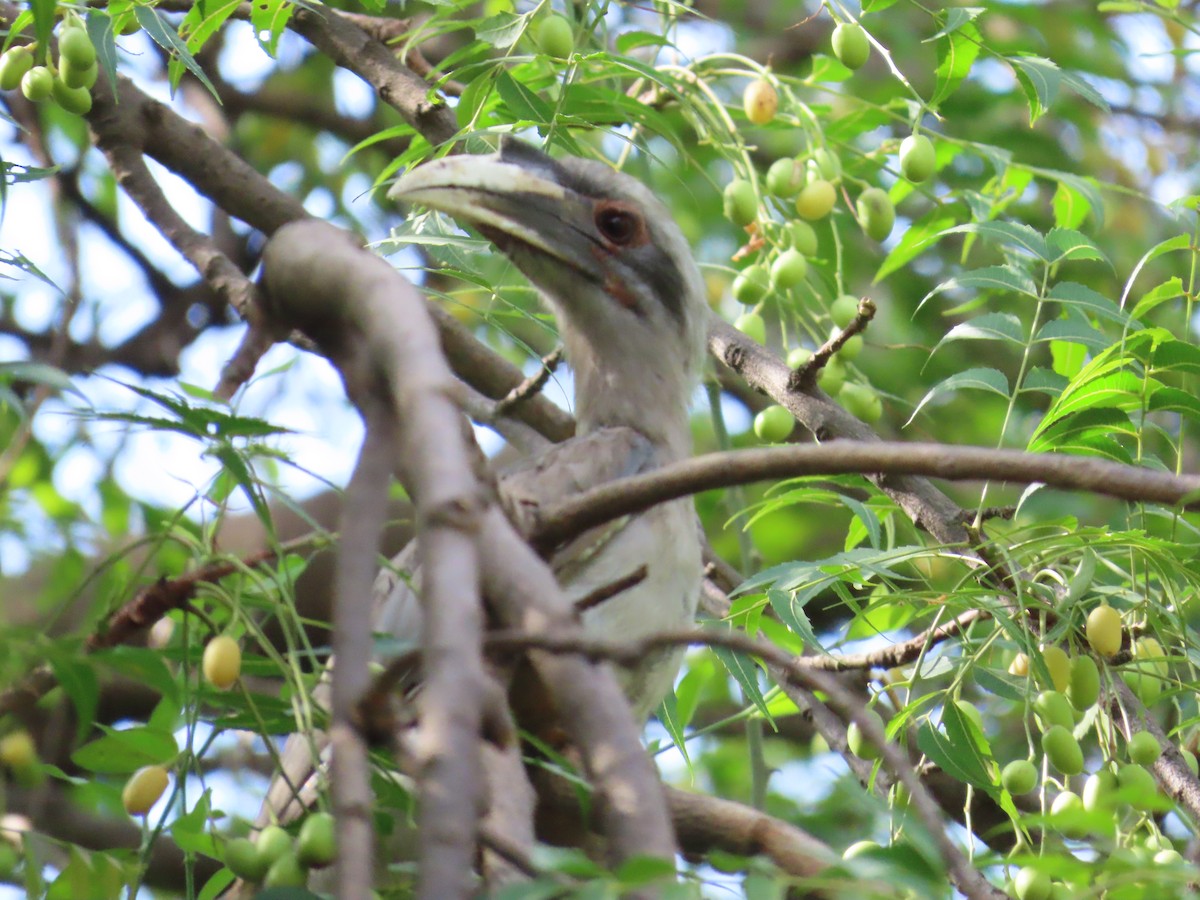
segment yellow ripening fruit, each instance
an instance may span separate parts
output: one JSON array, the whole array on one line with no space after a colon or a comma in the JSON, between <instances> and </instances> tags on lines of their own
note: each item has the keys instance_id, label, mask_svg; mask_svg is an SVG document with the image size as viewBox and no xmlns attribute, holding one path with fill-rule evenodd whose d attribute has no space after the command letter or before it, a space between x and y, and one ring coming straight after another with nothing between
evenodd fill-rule
<instances>
[{"instance_id":1,"label":"yellow ripening fruit","mask_svg":"<svg viewBox=\"0 0 1200 900\"><path fill-rule=\"evenodd\" d=\"M816 179L808 183L797 196L795 206L797 214L803 219L811 221L822 219L830 213L836 202L836 191L834 187L829 181L822 179Z\"/></svg>"},{"instance_id":2,"label":"yellow ripening fruit","mask_svg":"<svg viewBox=\"0 0 1200 900\"><path fill-rule=\"evenodd\" d=\"M1013 658L1008 669L1009 674L1019 677L1024 677L1029 676L1030 664L1028 655L1022 652L1018 652Z\"/></svg>"},{"instance_id":3,"label":"yellow ripening fruit","mask_svg":"<svg viewBox=\"0 0 1200 900\"><path fill-rule=\"evenodd\" d=\"M924 135L914 134L905 138L901 143L899 151L899 159L901 172L904 177L911 182L916 183L924 182L934 173L936 166L936 151L930 139Z\"/></svg>"},{"instance_id":4,"label":"yellow ripening fruit","mask_svg":"<svg viewBox=\"0 0 1200 900\"><path fill-rule=\"evenodd\" d=\"M1100 674L1096 662L1089 656L1078 656L1072 661L1067 696L1073 706L1080 711L1087 709L1098 701L1100 689Z\"/></svg>"},{"instance_id":5,"label":"yellow ripening fruit","mask_svg":"<svg viewBox=\"0 0 1200 900\"><path fill-rule=\"evenodd\" d=\"M0 90L13 90L19 86L24 75L32 68L34 60L33 53L25 46L14 46L0 56Z\"/></svg>"},{"instance_id":6,"label":"yellow ripening fruit","mask_svg":"<svg viewBox=\"0 0 1200 900\"><path fill-rule=\"evenodd\" d=\"M157 765L150 765L137 770L128 780L122 792L122 801L124 808L129 815L146 815L162 795L169 783L169 773L164 767Z\"/></svg>"},{"instance_id":7,"label":"yellow ripening fruit","mask_svg":"<svg viewBox=\"0 0 1200 900\"><path fill-rule=\"evenodd\" d=\"M546 55L557 58L568 58L574 50L574 37L571 25L563 16L556 14L546 15L538 27L536 43Z\"/></svg>"},{"instance_id":8,"label":"yellow ripening fruit","mask_svg":"<svg viewBox=\"0 0 1200 900\"><path fill-rule=\"evenodd\" d=\"M38 755L35 743L27 731L22 729L9 733L0 739L0 763L11 770L16 771L27 770L38 763Z\"/></svg>"},{"instance_id":9,"label":"yellow ripening fruit","mask_svg":"<svg viewBox=\"0 0 1200 900\"><path fill-rule=\"evenodd\" d=\"M226 690L233 686L239 677L241 669L241 651L236 641L228 635L220 635L210 640L203 653L202 670L206 680L220 690Z\"/></svg>"},{"instance_id":10,"label":"yellow ripening fruit","mask_svg":"<svg viewBox=\"0 0 1200 900\"><path fill-rule=\"evenodd\" d=\"M756 125L762 125L768 123L775 117L778 107L778 95L776 90L769 80L762 77L753 81L748 85L743 94L743 107L749 121Z\"/></svg>"},{"instance_id":11,"label":"yellow ripening fruit","mask_svg":"<svg viewBox=\"0 0 1200 900\"><path fill-rule=\"evenodd\" d=\"M1120 614L1105 602L1092 610L1087 617L1085 628L1086 638L1093 651L1104 658L1111 658L1120 650L1122 639L1122 624Z\"/></svg>"},{"instance_id":12,"label":"yellow ripening fruit","mask_svg":"<svg viewBox=\"0 0 1200 900\"><path fill-rule=\"evenodd\" d=\"M864 29L856 23L844 22L837 25L833 31L831 43L835 55L843 65L852 70L860 68L868 59L870 52L870 45Z\"/></svg>"},{"instance_id":13,"label":"yellow ripening fruit","mask_svg":"<svg viewBox=\"0 0 1200 900\"><path fill-rule=\"evenodd\" d=\"M1069 686L1070 679L1071 663L1070 659L1066 652L1057 646L1049 645L1041 648L1042 657L1051 679L1051 684L1042 686L1047 689L1052 688L1060 693L1066 691Z\"/></svg>"}]
</instances>

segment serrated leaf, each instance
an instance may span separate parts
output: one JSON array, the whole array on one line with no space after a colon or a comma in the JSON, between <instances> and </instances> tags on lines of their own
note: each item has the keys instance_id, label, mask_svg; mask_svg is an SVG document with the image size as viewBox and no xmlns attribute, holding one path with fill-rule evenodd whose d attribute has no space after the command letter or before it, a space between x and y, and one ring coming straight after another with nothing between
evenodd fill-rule
<instances>
[{"instance_id":1,"label":"serrated leaf","mask_svg":"<svg viewBox=\"0 0 1200 900\"><path fill-rule=\"evenodd\" d=\"M524 32L533 16L539 9L535 8L529 12L519 15L503 11L480 22L475 28L475 34L477 39L497 49L506 49L514 45Z\"/></svg>"},{"instance_id":2,"label":"serrated leaf","mask_svg":"<svg viewBox=\"0 0 1200 900\"><path fill-rule=\"evenodd\" d=\"M1072 317L1065 319L1055 319L1048 321L1043 325L1034 339L1034 343L1060 340L1078 344L1096 350L1101 350L1110 346L1112 342L1104 335L1076 317Z\"/></svg>"},{"instance_id":3,"label":"serrated leaf","mask_svg":"<svg viewBox=\"0 0 1200 900\"><path fill-rule=\"evenodd\" d=\"M990 266L966 272L950 278L940 284L927 294L918 304L917 309L921 309L927 301L936 295L949 290L961 289L985 291L1011 291L1031 297L1037 297L1037 290L1032 278L1015 266Z\"/></svg>"},{"instance_id":4,"label":"serrated leaf","mask_svg":"<svg viewBox=\"0 0 1200 900\"><path fill-rule=\"evenodd\" d=\"M927 721L918 728L917 737L918 748L935 764L952 777L990 793L994 787L981 759L971 744L957 744L946 734L936 729Z\"/></svg>"},{"instance_id":5,"label":"serrated leaf","mask_svg":"<svg viewBox=\"0 0 1200 900\"><path fill-rule=\"evenodd\" d=\"M678 712L675 694L669 694L660 704L656 714L659 721L667 732L676 750L681 754L690 773L692 769L692 764L686 746L686 720L681 717Z\"/></svg>"},{"instance_id":6,"label":"serrated leaf","mask_svg":"<svg viewBox=\"0 0 1200 900\"><path fill-rule=\"evenodd\" d=\"M500 70L497 75L495 85L498 92L509 112L515 119L528 121L535 124L549 124L554 116L554 110L537 94L515 79L506 71Z\"/></svg>"},{"instance_id":7,"label":"serrated leaf","mask_svg":"<svg viewBox=\"0 0 1200 900\"><path fill-rule=\"evenodd\" d=\"M933 246L956 220L954 216L950 215L939 209L934 209L916 221L906 230L897 244L885 257L874 277L873 283L878 283L894 272L903 268L915 258Z\"/></svg>"},{"instance_id":8,"label":"serrated leaf","mask_svg":"<svg viewBox=\"0 0 1200 900\"><path fill-rule=\"evenodd\" d=\"M251 0L251 23L260 47L273 58L277 49L278 42L293 12L293 4L286 0ZM268 35L267 40L262 39L264 32Z\"/></svg>"},{"instance_id":9,"label":"serrated leaf","mask_svg":"<svg viewBox=\"0 0 1200 900\"><path fill-rule=\"evenodd\" d=\"M1067 380L1079 374L1087 360L1087 347L1081 344L1064 341L1052 341L1050 345L1053 372Z\"/></svg>"},{"instance_id":10,"label":"serrated leaf","mask_svg":"<svg viewBox=\"0 0 1200 900\"><path fill-rule=\"evenodd\" d=\"M1008 380L1004 374L992 368L973 368L952 375L930 389L918 404L904 426L911 423L927 403L939 395L966 389L989 391L1005 397L1009 396Z\"/></svg>"},{"instance_id":11,"label":"serrated leaf","mask_svg":"<svg viewBox=\"0 0 1200 900\"><path fill-rule=\"evenodd\" d=\"M743 654L734 652L724 647L713 647L714 654L739 685L747 699L752 702L764 718L769 721L773 720L759 685L758 678L760 670L756 664Z\"/></svg>"},{"instance_id":12,"label":"serrated leaf","mask_svg":"<svg viewBox=\"0 0 1200 900\"><path fill-rule=\"evenodd\" d=\"M955 325L935 346L934 351L943 344L953 341L964 340L1002 340L1023 345L1023 337L1021 323L1017 315L1005 313L988 313Z\"/></svg>"},{"instance_id":13,"label":"serrated leaf","mask_svg":"<svg viewBox=\"0 0 1200 900\"><path fill-rule=\"evenodd\" d=\"M1033 367L1027 374L1025 379L1020 388L1020 392L1040 392L1056 397L1064 390L1068 383L1068 377L1042 367Z\"/></svg>"},{"instance_id":14,"label":"serrated leaf","mask_svg":"<svg viewBox=\"0 0 1200 900\"><path fill-rule=\"evenodd\" d=\"M792 632L800 637L808 647L824 652L822 645L814 631L801 603L794 602L793 594L772 588L767 591L767 598L772 608L783 624Z\"/></svg>"},{"instance_id":15,"label":"serrated leaf","mask_svg":"<svg viewBox=\"0 0 1200 900\"><path fill-rule=\"evenodd\" d=\"M1161 304L1184 296L1184 289L1181 278L1177 276L1173 276L1144 294L1135 307L1131 314L1135 318L1141 318Z\"/></svg>"},{"instance_id":16,"label":"serrated leaf","mask_svg":"<svg viewBox=\"0 0 1200 900\"><path fill-rule=\"evenodd\" d=\"M1124 327L1141 328L1138 323L1116 305L1113 301L1088 286L1074 282L1058 282L1050 290L1047 298L1070 306L1083 312L1118 324Z\"/></svg>"},{"instance_id":17,"label":"serrated leaf","mask_svg":"<svg viewBox=\"0 0 1200 900\"><path fill-rule=\"evenodd\" d=\"M170 54L172 58L181 62L186 69L203 84L219 105L221 100L215 87L193 57L186 44L179 36L172 25L165 20L154 7L138 5L133 9L139 25L151 39ZM178 77L172 80L172 91L178 84ZM258 0L255 0L254 6L258 6Z\"/></svg>"},{"instance_id":18,"label":"serrated leaf","mask_svg":"<svg viewBox=\"0 0 1200 900\"><path fill-rule=\"evenodd\" d=\"M936 82L932 97L929 102L931 107L937 107L955 92L969 73L980 51L982 39L977 27L972 22L965 22L938 42L938 64L935 71Z\"/></svg>"},{"instance_id":19,"label":"serrated leaf","mask_svg":"<svg viewBox=\"0 0 1200 900\"><path fill-rule=\"evenodd\" d=\"M1031 55L1006 57L1025 93L1030 112L1030 125L1034 124L1048 109L1056 98L1062 79L1058 66L1052 61L1041 57Z\"/></svg>"},{"instance_id":20,"label":"serrated leaf","mask_svg":"<svg viewBox=\"0 0 1200 900\"><path fill-rule=\"evenodd\" d=\"M30 260L21 253L5 250L0 250L0 265L14 268L21 272L34 277L61 293L63 292L55 283Z\"/></svg>"},{"instance_id":21,"label":"serrated leaf","mask_svg":"<svg viewBox=\"0 0 1200 900\"><path fill-rule=\"evenodd\" d=\"M946 11L946 20L941 29L931 36L922 40L922 43L930 43L940 38L955 32L984 13L986 9L979 7L953 7Z\"/></svg>"},{"instance_id":22,"label":"serrated leaf","mask_svg":"<svg viewBox=\"0 0 1200 900\"><path fill-rule=\"evenodd\" d=\"M1073 229L1057 227L1050 230L1046 237L1046 242L1050 250L1058 255L1051 262L1056 263L1068 260L1077 259L1096 260L1111 264L1107 257L1093 241L1085 235Z\"/></svg>"},{"instance_id":23,"label":"serrated leaf","mask_svg":"<svg viewBox=\"0 0 1200 900\"><path fill-rule=\"evenodd\" d=\"M967 233L977 235L986 240L992 240L1022 250L1043 261L1050 262L1045 238L1028 224L1000 221L987 221L963 224L947 229L943 234Z\"/></svg>"}]
</instances>

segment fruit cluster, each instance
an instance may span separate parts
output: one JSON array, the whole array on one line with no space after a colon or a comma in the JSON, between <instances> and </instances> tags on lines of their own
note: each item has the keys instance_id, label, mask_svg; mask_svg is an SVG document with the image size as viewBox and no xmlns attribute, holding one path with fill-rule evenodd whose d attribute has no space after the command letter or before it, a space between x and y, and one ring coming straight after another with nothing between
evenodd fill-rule
<instances>
[{"instance_id":1,"label":"fruit cluster","mask_svg":"<svg viewBox=\"0 0 1200 900\"><path fill-rule=\"evenodd\" d=\"M276 825L266 826L259 834L256 841L245 838L235 838L225 843L224 863L236 876L248 882L268 888L279 887L302 887L306 884L308 870L328 866L335 860L336 852L334 819L328 812L312 812L305 819L295 840L287 831Z\"/></svg>"},{"instance_id":2,"label":"fruit cluster","mask_svg":"<svg viewBox=\"0 0 1200 900\"><path fill-rule=\"evenodd\" d=\"M92 108L91 89L97 81L99 68L96 50L79 17L72 15L65 19L58 38L59 58L57 68L47 60L45 64L35 64L38 48L35 44L14 46L0 55L0 90L12 90L19 87L26 98L35 104L51 100L71 114L84 115Z\"/></svg>"}]
</instances>

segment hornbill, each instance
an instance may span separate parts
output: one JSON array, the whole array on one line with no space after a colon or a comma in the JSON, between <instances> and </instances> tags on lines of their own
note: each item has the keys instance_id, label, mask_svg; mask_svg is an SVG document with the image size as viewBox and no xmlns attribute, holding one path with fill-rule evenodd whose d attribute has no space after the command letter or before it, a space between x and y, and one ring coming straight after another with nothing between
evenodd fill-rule
<instances>
[{"instance_id":1,"label":"hornbill","mask_svg":"<svg viewBox=\"0 0 1200 900\"><path fill-rule=\"evenodd\" d=\"M481 232L524 273L555 313L575 382L576 437L551 449L499 480L500 502L516 518L543 502L686 457L692 452L687 408L703 362L707 308L703 282L688 245L669 212L642 183L600 162L574 158L555 159L524 143L507 139L495 154L451 156L416 167L395 184L388 196L440 210ZM586 635L625 641L691 623L697 606L702 570L698 525L691 501L683 498L596 529L556 549L548 560L567 596L576 602L639 571L645 576L634 585L579 612ZM292 735L283 753L283 773L270 787L259 822L292 820L311 802L317 779L312 736ZM406 549L377 580L375 632L412 640L421 633L418 572L405 579L394 574L412 569L413 554ZM644 721L671 687L683 650L657 652L621 678L636 715Z\"/></svg>"}]
</instances>

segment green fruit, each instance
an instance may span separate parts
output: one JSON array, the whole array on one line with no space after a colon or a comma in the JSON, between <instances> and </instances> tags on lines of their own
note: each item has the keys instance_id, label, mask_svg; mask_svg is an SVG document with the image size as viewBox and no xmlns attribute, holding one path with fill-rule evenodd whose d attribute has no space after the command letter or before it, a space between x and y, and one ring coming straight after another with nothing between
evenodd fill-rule
<instances>
[{"instance_id":1,"label":"green fruit","mask_svg":"<svg viewBox=\"0 0 1200 900\"><path fill-rule=\"evenodd\" d=\"M867 424L874 424L882 418L882 401L878 394L869 386L853 383L849 383L842 385L838 394L838 400L846 409L849 413Z\"/></svg>"},{"instance_id":2,"label":"green fruit","mask_svg":"<svg viewBox=\"0 0 1200 900\"><path fill-rule=\"evenodd\" d=\"M1108 809L1111 805L1111 798L1113 793L1117 788L1117 779L1114 773L1105 768L1087 777L1082 792L1083 809L1088 812L1095 812Z\"/></svg>"},{"instance_id":3,"label":"green fruit","mask_svg":"<svg viewBox=\"0 0 1200 900\"><path fill-rule=\"evenodd\" d=\"M770 272L770 280L771 286L778 290L785 290L802 282L807 274L808 264L803 254L796 249L789 249L780 254L771 265Z\"/></svg>"},{"instance_id":4,"label":"green fruit","mask_svg":"<svg viewBox=\"0 0 1200 900\"><path fill-rule=\"evenodd\" d=\"M821 179L808 183L801 191L796 200L795 208L797 213L801 218L811 221L822 219L830 213L836 201L836 190L830 182Z\"/></svg>"},{"instance_id":5,"label":"green fruit","mask_svg":"<svg viewBox=\"0 0 1200 900\"><path fill-rule=\"evenodd\" d=\"M853 295L845 294L836 298L830 306L830 315L835 325L840 328L846 328L858 314L859 299Z\"/></svg>"},{"instance_id":6,"label":"green fruit","mask_svg":"<svg viewBox=\"0 0 1200 900\"><path fill-rule=\"evenodd\" d=\"M53 99L67 112L77 115L84 115L90 111L92 106L92 98L90 92L87 88L72 88L59 79L54 79L52 87Z\"/></svg>"},{"instance_id":7,"label":"green fruit","mask_svg":"<svg viewBox=\"0 0 1200 900\"><path fill-rule=\"evenodd\" d=\"M1011 794L1015 796L1028 793L1036 787L1038 778L1038 769L1028 760L1013 760L1004 767L1001 774L1001 782L1004 788Z\"/></svg>"},{"instance_id":8,"label":"green fruit","mask_svg":"<svg viewBox=\"0 0 1200 900\"><path fill-rule=\"evenodd\" d=\"M816 232L807 222L800 220L795 220L788 223L785 230L794 248L810 259L817 253L818 243Z\"/></svg>"},{"instance_id":9,"label":"green fruit","mask_svg":"<svg viewBox=\"0 0 1200 900\"><path fill-rule=\"evenodd\" d=\"M1130 804L1134 809L1145 810L1153 807L1158 794L1158 786L1152 774L1140 765L1133 763L1122 765L1117 774L1117 780L1120 791L1129 799Z\"/></svg>"},{"instance_id":10,"label":"green fruit","mask_svg":"<svg viewBox=\"0 0 1200 900\"><path fill-rule=\"evenodd\" d=\"M818 385L831 397L836 397L841 391L845 383L846 375L845 367L835 356L827 361L818 373L817 377Z\"/></svg>"},{"instance_id":11,"label":"green fruit","mask_svg":"<svg viewBox=\"0 0 1200 900\"><path fill-rule=\"evenodd\" d=\"M1114 609L1106 604L1102 604L1091 611L1087 617L1085 629L1087 641L1094 652L1105 658L1111 658L1120 650L1122 639L1122 626L1120 614Z\"/></svg>"},{"instance_id":12,"label":"green fruit","mask_svg":"<svg viewBox=\"0 0 1200 900\"><path fill-rule=\"evenodd\" d=\"M879 188L872 187L864 190L857 200L856 207L860 224L867 236L876 241L882 241L890 235L895 222L895 209L887 193Z\"/></svg>"},{"instance_id":13,"label":"green fruit","mask_svg":"<svg viewBox=\"0 0 1200 900\"><path fill-rule=\"evenodd\" d=\"M755 220L758 210L758 200L752 184L748 181L741 179L735 179L726 186L723 193L724 215L737 226L743 227Z\"/></svg>"},{"instance_id":14,"label":"green fruit","mask_svg":"<svg viewBox=\"0 0 1200 900\"><path fill-rule=\"evenodd\" d=\"M1161 746L1156 738L1148 732L1137 732L1129 738L1127 747L1129 756L1132 762L1145 766L1151 765L1158 760L1162 751Z\"/></svg>"},{"instance_id":15,"label":"green fruit","mask_svg":"<svg viewBox=\"0 0 1200 900\"><path fill-rule=\"evenodd\" d=\"M267 888L286 887L304 887L307 881L307 874L294 854L289 851L272 863L262 881L263 886Z\"/></svg>"},{"instance_id":16,"label":"green fruit","mask_svg":"<svg viewBox=\"0 0 1200 900\"><path fill-rule=\"evenodd\" d=\"M49 98L53 94L55 81L54 76L46 66L35 66L27 71L21 80L20 86L25 97L32 102L41 102Z\"/></svg>"},{"instance_id":17,"label":"green fruit","mask_svg":"<svg viewBox=\"0 0 1200 900\"><path fill-rule=\"evenodd\" d=\"M1154 863L1161 866L1175 866L1183 864L1183 858L1179 852L1173 849L1164 849L1156 852L1153 858Z\"/></svg>"},{"instance_id":18,"label":"green fruit","mask_svg":"<svg viewBox=\"0 0 1200 900\"><path fill-rule=\"evenodd\" d=\"M1051 891L1051 880L1047 874L1037 869L1027 866L1019 870L1014 880L1014 891L1018 900L1049 900Z\"/></svg>"},{"instance_id":19,"label":"green fruit","mask_svg":"<svg viewBox=\"0 0 1200 900\"><path fill-rule=\"evenodd\" d=\"M11 48L0 56L0 90L13 90L19 86L23 77L33 67L34 57L25 45Z\"/></svg>"},{"instance_id":20,"label":"green fruit","mask_svg":"<svg viewBox=\"0 0 1200 900\"><path fill-rule=\"evenodd\" d=\"M303 823L297 841L297 853L299 861L303 866L314 868L326 867L334 861L336 854L335 823L332 815L324 812L310 813Z\"/></svg>"},{"instance_id":21,"label":"green fruit","mask_svg":"<svg viewBox=\"0 0 1200 900\"><path fill-rule=\"evenodd\" d=\"M765 323L762 317L754 313L747 313L738 317L734 323L734 327L751 339L761 344L765 342Z\"/></svg>"},{"instance_id":22,"label":"green fruit","mask_svg":"<svg viewBox=\"0 0 1200 900\"><path fill-rule=\"evenodd\" d=\"M293 843L291 836L282 828L276 825L269 825L262 829L256 841L256 851L266 870L279 860L292 853Z\"/></svg>"},{"instance_id":23,"label":"green fruit","mask_svg":"<svg viewBox=\"0 0 1200 900\"><path fill-rule=\"evenodd\" d=\"M574 37L571 25L562 15L552 14L546 16L538 26L536 41L539 48L548 56L559 58L568 58L574 50Z\"/></svg>"},{"instance_id":24,"label":"green fruit","mask_svg":"<svg viewBox=\"0 0 1200 900\"><path fill-rule=\"evenodd\" d=\"M936 166L936 152L932 143L926 136L915 134L907 137L901 142L899 153L900 170L903 176L911 182L918 183L926 181L934 173Z\"/></svg>"},{"instance_id":25,"label":"green fruit","mask_svg":"<svg viewBox=\"0 0 1200 900\"><path fill-rule=\"evenodd\" d=\"M778 106L778 96L775 88L768 79L760 78L751 82L744 91L743 98L743 107L747 117L752 124L761 125L769 123L775 116Z\"/></svg>"},{"instance_id":26,"label":"green fruit","mask_svg":"<svg viewBox=\"0 0 1200 900\"><path fill-rule=\"evenodd\" d=\"M1044 732L1052 727L1058 725L1068 730L1074 728L1074 716L1072 708L1066 697L1056 691L1042 691L1034 701L1034 709L1040 720Z\"/></svg>"},{"instance_id":27,"label":"green fruit","mask_svg":"<svg viewBox=\"0 0 1200 900\"><path fill-rule=\"evenodd\" d=\"M866 738L857 722L852 721L847 729L847 747L854 755L866 760L874 760L879 758L880 754L879 748ZM883 720L875 710L867 709L864 714L873 721L881 730L884 726Z\"/></svg>"},{"instance_id":28,"label":"green fruit","mask_svg":"<svg viewBox=\"0 0 1200 900\"><path fill-rule=\"evenodd\" d=\"M1063 725L1054 725L1043 734L1041 741L1042 748L1050 762L1060 773L1070 776L1079 774L1083 769L1083 755L1080 746L1071 733Z\"/></svg>"},{"instance_id":29,"label":"green fruit","mask_svg":"<svg viewBox=\"0 0 1200 900\"><path fill-rule=\"evenodd\" d=\"M1079 656L1072 661L1067 692L1067 696L1073 706L1081 711L1089 708L1097 702L1100 690L1100 676L1098 666L1090 656Z\"/></svg>"},{"instance_id":30,"label":"green fruit","mask_svg":"<svg viewBox=\"0 0 1200 900\"><path fill-rule=\"evenodd\" d=\"M1134 660L1122 675L1130 688L1146 706L1152 706L1160 697L1165 687L1165 679L1170 670L1164 658L1165 653L1156 638L1142 637L1135 641L1132 650Z\"/></svg>"},{"instance_id":31,"label":"green fruit","mask_svg":"<svg viewBox=\"0 0 1200 900\"><path fill-rule=\"evenodd\" d=\"M842 854L843 859L852 859L873 850L880 849L880 845L876 842L871 840L861 840L850 845Z\"/></svg>"},{"instance_id":32,"label":"green fruit","mask_svg":"<svg viewBox=\"0 0 1200 900\"><path fill-rule=\"evenodd\" d=\"M1046 690L1051 688L1060 692L1065 692L1069 686L1071 666L1070 659L1064 650L1054 645L1041 648L1043 661L1050 675L1051 683L1042 685Z\"/></svg>"},{"instance_id":33,"label":"green fruit","mask_svg":"<svg viewBox=\"0 0 1200 900\"><path fill-rule=\"evenodd\" d=\"M745 305L754 305L763 299L769 291L771 282L770 276L765 266L756 264L749 267L738 274L732 285L732 292L735 299Z\"/></svg>"},{"instance_id":34,"label":"green fruit","mask_svg":"<svg viewBox=\"0 0 1200 900\"><path fill-rule=\"evenodd\" d=\"M782 158L775 161L768 169L766 177L766 186L768 191L775 196L782 198L790 198L796 195L804 185L805 181L804 168L800 162L792 158Z\"/></svg>"},{"instance_id":35,"label":"green fruit","mask_svg":"<svg viewBox=\"0 0 1200 900\"><path fill-rule=\"evenodd\" d=\"M80 69L70 64L65 60L61 60L59 70L59 79L69 88L80 88L89 89L94 86L98 78L99 67L97 62L93 62L91 66Z\"/></svg>"},{"instance_id":36,"label":"green fruit","mask_svg":"<svg viewBox=\"0 0 1200 900\"><path fill-rule=\"evenodd\" d=\"M805 347L796 347L789 351L786 360L786 364L793 370L798 369L807 364L814 354Z\"/></svg>"},{"instance_id":37,"label":"green fruit","mask_svg":"<svg viewBox=\"0 0 1200 900\"><path fill-rule=\"evenodd\" d=\"M835 55L843 65L850 69L855 70L861 67L869 57L870 51L870 45L865 32L857 23L839 23L835 28L832 35L832 48Z\"/></svg>"},{"instance_id":38,"label":"green fruit","mask_svg":"<svg viewBox=\"0 0 1200 900\"><path fill-rule=\"evenodd\" d=\"M772 443L782 442L790 436L795 425L795 421L791 413L784 407L780 405L771 405L760 411L755 417L753 426L755 433L761 440Z\"/></svg>"},{"instance_id":39,"label":"green fruit","mask_svg":"<svg viewBox=\"0 0 1200 900\"><path fill-rule=\"evenodd\" d=\"M812 153L812 159L815 164L820 177L831 182L835 182L840 179L842 172L840 160L836 154L826 148L820 148Z\"/></svg>"},{"instance_id":40,"label":"green fruit","mask_svg":"<svg viewBox=\"0 0 1200 900\"><path fill-rule=\"evenodd\" d=\"M1078 815L1084 812L1082 800L1078 795L1070 791L1063 791L1056 797L1051 806L1051 814L1059 814ZM1063 824L1055 827L1067 837L1082 838L1087 833L1076 824Z\"/></svg>"},{"instance_id":41,"label":"green fruit","mask_svg":"<svg viewBox=\"0 0 1200 900\"><path fill-rule=\"evenodd\" d=\"M257 848L253 842L246 838L238 838L226 842L224 849L224 861L226 866L238 877L250 882L260 882L269 867L268 862L259 856Z\"/></svg>"},{"instance_id":42,"label":"green fruit","mask_svg":"<svg viewBox=\"0 0 1200 900\"><path fill-rule=\"evenodd\" d=\"M59 50L61 59L68 62L73 67L82 71L90 67L97 62L96 50L85 29L81 27L67 27L62 30L59 40Z\"/></svg>"},{"instance_id":43,"label":"green fruit","mask_svg":"<svg viewBox=\"0 0 1200 900\"><path fill-rule=\"evenodd\" d=\"M861 335L853 335L844 342L837 352L843 361L847 362L851 362L857 358L861 353L864 346L864 341Z\"/></svg>"}]
</instances>

